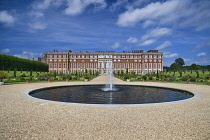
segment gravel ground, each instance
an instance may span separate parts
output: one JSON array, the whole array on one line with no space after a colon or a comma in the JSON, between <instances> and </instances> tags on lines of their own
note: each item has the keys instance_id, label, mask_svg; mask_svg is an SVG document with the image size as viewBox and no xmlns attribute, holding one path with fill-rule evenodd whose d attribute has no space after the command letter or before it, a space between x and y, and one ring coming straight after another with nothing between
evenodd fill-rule
<instances>
[{"instance_id":1,"label":"gravel ground","mask_svg":"<svg viewBox=\"0 0 210 140\"><path fill-rule=\"evenodd\" d=\"M14 84L16 85L0 85L0 140L9 139L22 139L26 140L35 139L39 140L64 139L70 139L75 140L79 139L111 140L122 139L131 140L136 139L140 140L143 139L154 140L158 139L191 140L206 140L210 139L210 86L206 85L163 83L141 82L125 82L115 78L115 83L120 84L134 84L143 85L162 86L182 88L189 90L193 90L204 95L202 99L193 102L180 104L163 106L143 107L90 107L80 106L60 105L37 102L25 99L20 96L20 93L26 90L34 88L51 86L64 85L91 84L101 84L106 83L105 76L101 76L89 82L68 82L46 83Z\"/></svg>"}]
</instances>

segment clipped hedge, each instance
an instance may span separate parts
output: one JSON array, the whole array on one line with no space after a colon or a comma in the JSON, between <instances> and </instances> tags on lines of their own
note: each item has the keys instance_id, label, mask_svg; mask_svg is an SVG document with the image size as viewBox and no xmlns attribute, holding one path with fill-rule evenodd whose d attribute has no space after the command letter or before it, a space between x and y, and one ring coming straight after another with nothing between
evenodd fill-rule
<instances>
[{"instance_id":1,"label":"clipped hedge","mask_svg":"<svg viewBox=\"0 0 210 140\"><path fill-rule=\"evenodd\" d=\"M30 71L28 70L36 71L40 71L47 72L48 70L48 64L46 64L46 63L33 60L30 60L26 59L13 56L6 55L2 54L0 54L0 70L9 70L7 71L11 70L24 71Z\"/></svg>"}]
</instances>

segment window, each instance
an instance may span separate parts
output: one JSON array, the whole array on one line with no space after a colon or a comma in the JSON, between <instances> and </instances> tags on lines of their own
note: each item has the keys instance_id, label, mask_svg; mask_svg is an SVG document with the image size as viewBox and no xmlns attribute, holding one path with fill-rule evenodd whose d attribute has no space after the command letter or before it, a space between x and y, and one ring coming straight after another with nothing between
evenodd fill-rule
<instances>
[{"instance_id":1,"label":"window","mask_svg":"<svg viewBox=\"0 0 210 140\"><path fill-rule=\"evenodd\" d=\"M133 68L133 64L131 62L130 64L130 68L132 69Z\"/></svg>"},{"instance_id":2,"label":"window","mask_svg":"<svg viewBox=\"0 0 210 140\"><path fill-rule=\"evenodd\" d=\"M90 68L92 68L92 63L90 63Z\"/></svg>"},{"instance_id":3,"label":"window","mask_svg":"<svg viewBox=\"0 0 210 140\"><path fill-rule=\"evenodd\" d=\"M54 58L57 58L57 55L54 55Z\"/></svg>"},{"instance_id":4,"label":"window","mask_svg":"<svg viewBox=\"0 0 210 140\"><path fill-rule=\"evenodd\" d=\"M138 64L138 68L141 69L141 64Z\"/></svg>"},{"instance_id":5,"label":"window","mask_svg":"<svg viewBox=\"0 0 210 140\"><path fill-rule=\"evenodd\" d=\"M63 66L63 68L66 68L66 63L64 63Z\"/></svg>"},{"instance_id":6,"label":"window","mask_svg":"<svg viewBox=\"0 0 210 140\"><path fill-rule=\"evenodd\" d=\"M69 68L72 68L72 63L70 63L69 66Z\"/></svg>"},{"instance_id":7,"label":"window","mask_svg":"<svg viewBox=\"0 0 210 140\"><path fill-rule=\"evenodd\" d=\"M78 63L78 68L80 68L80 63Z\"/></svg>"},{"instance_id":8,"label":"window","mask_svg":"<svg viewBox=\"0 0 210 140\"><path fill-rule=\"evenodd\" d=\"M122 63L122 68L124 68L124 63Z\"/></svg>"},{"instance_id":9,"label":"window","mask_svg":"<svg viewBox=\"0 0 210 140\"><path fill-rule=\"evenodd\" d=\"M86 63L86 68L88 68L88 63Z\"/></svg>"},{"instance_id":10,"label":"window","mask_svg":"<svg viewBox=\"0 0 210 140\"><path fill-rule=\"evenodd\" d=\"M52 67L52 63L51 62L49 66L50 66L51 69Z\"/></svg>"},{"instance_id":11,"label":"window","mask_svg":"<svg viewBox=\"0 0 210 140\"><path fill-rule=\"evenodd\" d=\"M99 66L99 68L102 68L102 63L100 61Z\"/></svg>"},{"instance_id":12,"label":"window","mask_svg":"<svg viewBox=\"0 0 210 140\"><path fill-rule=\"evenodd\" d=\"M114 63L114 68L116 68L116 63Z\"/></svg>"},{"instance_id":13,"label":"window","mask_svg":"<svg viewBox=\"0 0 210 140\"><path fill-rule=\"evenodd\" d=\"M128 63L126 63L126 68L130 68L128 66Z\"/></svg>"},{"instance_id":14,"label":"window","mask_svg":"<svg viewBox=\"0 0 210 140\"><path fill-rule=\"evenodd\" d=\"M62 63L59 63L59 68L62 68Z\"/></svg>"},{"instance_id":15,"label":"window","mask_svg":"<svg viewBox=\"0 0 210 140\"><path fill-rule=\"evenodd\" d=\"M152 69L152 63L149 63L149 68Z\"/></svg>"},{"instance_id":16,"label":"window","mask_svg":"<svg viewBox=\"0 0 210 140\"><path fill-rule=\"evenodd\" d=\"M82 55L82 58L84 58L84 55Z\"/></svg>"},{"instance_id":17,"label":"window","mask_svg":"<svg viewBox=\"0 0 210 140\"><path fill-rule=\"evenodd\" d=\"M84 68L84 63L82 63L82 68Z\"/></svg>"},{"instance_id":18,"label":"window","mask_svg":"<svg viewBox=\"0 0 210 140\"><path fill-rule=\"evenodd\" d=\"M120 68L120 63L118 63L118 68Z\"/></svg>"},{"instance_id":19,"label":"window","mask_svg":"<svg viewBox=\"0 0 210 140\"><path fill-rule=\"evenodd\" d=\"M55 62L54 64L54 68L58 67L57 66Z\"/></svg>"},{"instance_id":20,"label":"window","mask_svg":"<svg viewBox=\"0 0 210 140\"><path fill-rule=\"evenodd\" d=\"M134 65L134 69L136 69L136 62Z\"/></svg>"},{"instance_id":21,"label":"window","mask_svg":"<svg viewBox=\"0 0 210 140\"><path fill-rule=\"evenodd\" d=\"M106 68L106 61L104 64L104 68Z\"/></svg>"},{"instance_id":22,"label":"window","mask_svg":"<svg viewBox=\"0 0 210 140\"><path fill-rule=\"evenodd\" d=\"M155 62L154 65L154 69L158 68L157 67Z\"/></svg>"},{"instance_id":23,"label":"window","mask_svg":"<svg viewBox=\"0 0 210 140\"><path fill-rule=\"evenodd\" d=\"M158 63L158 69L161 69L161 63Z\"/></svg>"},{"instance_id":24,"label":"window","mask_svg":"<svg viewBox=\"0 0 210 140\"><path fill-rule=\"evenodd\" d=\"M146 70L148 68L148 64L146 62L145 67Z\"/></svg>"}]
</instances>

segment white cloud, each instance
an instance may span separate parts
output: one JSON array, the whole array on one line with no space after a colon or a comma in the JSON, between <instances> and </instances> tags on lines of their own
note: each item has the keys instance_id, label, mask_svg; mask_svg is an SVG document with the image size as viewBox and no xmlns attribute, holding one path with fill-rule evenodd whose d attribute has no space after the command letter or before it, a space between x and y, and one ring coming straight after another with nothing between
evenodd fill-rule
<instances>
[{"instance_id":1,"label":"white cloud","mask_svg":"<svg viewBox=\"0 0 210 140\"><path fill-rule=\"evenodd\" d=\"M165 28L156 28L154 29L149 31L143 36L142 37L140 41L143 42L138 45L140 46L144 46L149 45L155 42L160 38L164 36L168 36L171 35L172 31L171 29Z\"/></svg>"},{"instance_id":2,"label":"white cloud","mask_svg":"<svg viewBox=\"0 0 210 140\"><path fill-rule=\"evenodd\" d=\"M156 28L152 30L151 30L144 35L144 36L140 39L145 40L149 38L159 38L163 36L167 36L171 35L172 31L171 29L165 28Z\"/></svg>"},{"instance_id":3,"label":"white cloud","mask_svg":"<svg viewBox=\"0 0 210 140\"><path fill-rule=\"evenodd\" d=\"M119 42L115 42L111 47L112 49L116 49L119 48L120 44Z\"/></svg>"},{"instance_id":4,"label":"white cloud","mask_svg":"<svg viewBox=\"0 0 210 140\"><path fill-rule=\"evenodd\" d=\"M198 57L201 56L206 56L206 54L207 53L204 52L200 53L197 55Z\"/></svg>"},{"instance_id":5,"label":"white cloud","mask_svg":"<svg viewBox=\"0 0 210 140\"><path fill-rule=\"evenodd\" d=\"M77 15L81 13L85 10L85 8L91 5L94 5L96 9L101 10L99 9L104 9L106 6L106 2L103 0L82 0L84 1L78 0L72 0L68 1L68 6L65 10L65 14L70 15Z\"/></svg>"},{"instance_id":6,"label":"white cloud","mask_svg":"<svg viewBox=\"0 0 210 140\"><path fill-rule=\"evenodd\" d=\"M40 57L44 54L40 53L36 53L27 51L24 51L20 54L15 54L14 56L22 58L31 59L35 58Z\"/></svg>"},{"instance_id":7,"label":"white cloud","mask_svg":"<svg viewBox=\"0 0 210 140\"><path fill-rule=\"evenodd\" d=\"M150 0L133 0L135 1L127 0L117 0L116 2L112 3L112 4L109 9L112 11L118 10L121 9L132 9L136 7L138 7L146 3L150 2Z\"/></svg>"},{"instance_id":8,"label":"white cloud","mask_svg":"<svg viewBox=\"0 0 210 140\"><path fill-rule=\"evenodd\" d=\"M128 0L118 0L114 3L112 3L111 7L110 5L110 10L112 11L116 11L115 10L123 7L124 6L128 5Z\"/></svg>"},{"instance_id":9,"label":"white cloud","mask_svg":"<svg viewBox=\"0 0 210 140\"><path fill-rule=\"evenodd\" d=\"M139 46L145 46L153 44L153 43L157 41L153 39L148 39L150 40L147 40L139 44Z\"/></svg>"},{"instance_id":10,"label":"white cloud","mask_svg":"<svg viewBox=\"0 0 210 140\"><path fill-rule=\"evenodd\" d=\"M167 41L166 40L163 44L159 45L156 49L158 50L163 49L167 47L172 45L171 42Z\"/></svg>"},{"instance_id":11,"label":"white cloud","mask_svg":"<svg viewBox=\"0 0 210 140\"><path fill-rule=\"evenodd\" d=\"M54 0L44 0L41 2L36 2L32 4L32 6L34 9L38 9L43 10L49 8L49 6L52 4L50 3Z\"/></svg>"},{"instance_id":12,"label":"white cloud","mask_svg":"<svg viewBox=\"0 0 210 140\"><path fill-rule=\"evenodd\" d=\"M104 9L107 5L105 1L106 0L44 0L40 2L34 2L32 5L33 9L38 10L45 10L51 7L61 7L62 5L62 8L65 7L64 13L68 15L76 15L80 14L89 6L94 6L94 10L99 10Z\"/></svg>"},{"instance_id":13,"label":"white cloud","mask_svg":"<svg viewBox=\"0 0 210 140\"><path fill-rule=\"evenodd\" d=\"M127 40L127 42L131 43L135 43L139 40L137 38L131 37Z\"/></svg>"},{"instance_id":14,"label":"white cloud","mask_svg":"<svg viewBox=\"0 0 210 140\"><path fill-rule=\"evenodd\" d=\"M37 18L44 17L44 14L42 12L38 11L31 11L29 14L29 15L34 17Z\"/></svg>"},{"instance_id":15,"label":"white cloud","mask_svg":"<svg viewBox=\"0 0 210 140\"><path fill-rule=\"evenodd\" d=\"M29 26L31 29L36 30L42 30L46 28L47 26L45 23L37 22L33 23L30 23Z\"/></svg>"},{"instance_id":16,"label":"white cloud","mask_svg":"<svg viewBox=\"0 0 210 140\"><path fill-rule=\"evenodd\" d=\"M12 25L14 23L15 19L15 18L6 11L0 11L0 23L2 23L8 25Z\"/></svg>"},{"instance_id":17,"label":"white cloud","mask_svg":"<svg viewBox=\"0 0 210 140\"><path fill-rule=\"evenodd\" d=\"M192 59L184 59L183 58L184 62L188 62Z\"/></svg>"},{"instance_id":18,"label":"white cloud","mask_svg":"<svg viewBox=\"0 0 210 140\"><path fill-rule=\"evenodd\" d=\"M168 1L151 3L142 8L131 8L126 11L118 16L117 24L120 26L124 27L129 26L134 26L138 23L143 23L143 27L147 27L150 25L149 22L154 23L158 25L174 25L180 27L195 27L195 30L198 31L210 28L210 23L209 25L210 19L210 1L198 1L194 2L193 0L168 0Z\"/></svg>"},{"instance_id":19,"label":"white cloud","mask_svg":"<svg viewBox=\"0 0 210 140\"><path fill-rule=\"evenodd\" d=\"M171 58L179 56L178 55L177 53L172 53L174 54L169 53L165 53L164 56L166 58Z\"/></svg>"},{"instance_id":20,"label":"white cloud","mask_svg":"<svg viewBox=\"0 0 210 140\"><path fill-rule=\"evenodd\" d=\"M196 52L200 50L200 49L205 47L209 49L210 49L210 41L206 41L208 42L203 42L199 44L198 44L194 47L193 48L192 52ZM210 40L210 38L207 39Z\"/></svg>"},{"instance_id":21,"label":"white cloud","mask_svg":"<svg viewBox=\"0 0 210 140\"><path fill-rule=\"evenodd\" d=\"M11 52L10 51L10 49L5 49L0 52L5 53Z\"/></svg>"},{"instance_id":22,"label":"white cloud","mask_svg":"<svg viewBox=\"0 0 210 140\"><path fill-rule=\"evenodd\" d=\"M148 5L140 9L138 8L133 10L129 10L124 13L123 13L120 15L119 16L117 24L120 26L132 26L136 24L138 22L142 20L149 19L156 19L161 17L165 17L172 13L176 11L179 5L180 1L178 0L173 0L171 1L167 1L163 3L157 2L148 4Z\"/></svg>"},{"instance_id":23,"label":"white cloud","mask_svg":"<svg viewBox=\"0 0 210 140\"><path fill-rule=\"evenodd\" d=\"M154 22L150 20L146 20L143 24L142 27L145 28L151 25L152 25L156 24Z\"/></svg>"}]
</instances>

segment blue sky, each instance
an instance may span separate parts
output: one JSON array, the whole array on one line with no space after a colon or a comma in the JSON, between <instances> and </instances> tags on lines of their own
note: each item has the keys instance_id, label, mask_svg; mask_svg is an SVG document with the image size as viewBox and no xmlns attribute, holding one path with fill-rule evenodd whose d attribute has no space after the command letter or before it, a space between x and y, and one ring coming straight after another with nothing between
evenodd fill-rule
<instances>
[{"instance_id":1,"label":"blue sky","mask_svg":"<svg viewBox=\"0 0 210 140\"><path fill-rule=\"evenodd\" d=\"M61 52L65 52L71 50L75 52L82 51L113 51L120 52L124 51L141 50L147 51L153 49L157 49L165 54L164 65L169 66L173 63L175 59L180 57L184 59L186 65L190 65L194 63L202 65L208 65L210 61L210 0L0 0L0 54L12 55L25 58L36 59L47 52L51 52L55 49Z\"/></svg>"}]
</instances>

